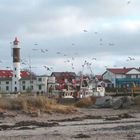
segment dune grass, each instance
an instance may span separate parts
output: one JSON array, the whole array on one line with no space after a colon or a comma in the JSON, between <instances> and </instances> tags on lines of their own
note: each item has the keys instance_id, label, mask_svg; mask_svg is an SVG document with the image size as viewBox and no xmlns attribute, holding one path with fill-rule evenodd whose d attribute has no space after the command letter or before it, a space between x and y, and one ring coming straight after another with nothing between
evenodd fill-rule
<instances>
[{"instance_id":1,"label":"dune grass","mask_svg":"<svg viewBox=\"0 0 140 140\"><path fill-rule=\"evenodd\" d=\"M19 96L21 97L13 98L8 97L4 98L0 98L0 109L4 110L8 110L23 111L29 112L34 111L41 110L39 111L51 113L53 112L62 113L70 113L74 111L75 110L73 106L68 106L62 105L57 103L56 100L52 99L49 99L45 96Z\"/></svg>"},{"instance_id":2,"label":"dune grass","mask_svg":"<svg viewBox=\"0 0 140 140\"><path fill-rule=\"evenodd\" d=\"M98 97L86 97L81 99L73 105L75 105L75 107L87 107L91 105L95 104L97 98L100 98Z\"/></svg>"}]
</instances>

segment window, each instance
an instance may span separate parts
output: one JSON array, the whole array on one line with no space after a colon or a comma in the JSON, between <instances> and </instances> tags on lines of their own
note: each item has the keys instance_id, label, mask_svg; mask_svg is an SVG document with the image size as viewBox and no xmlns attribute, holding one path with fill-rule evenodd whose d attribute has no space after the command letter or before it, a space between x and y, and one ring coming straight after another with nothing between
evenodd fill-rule
<instances>
[{"instance_id":1,"label":"window","mask_svg":"<svg viewBox=\"0 0 140 140\"><path fill-rule=\"evenodd\" d=\"M29 82L33 84L33 81L31 81Z\"/></svg>"},{"instance_id":2,"label":"window","mask_svg":"<svg viewBox=\"0 0 140 140\"><path fill-rule=\"evenodd\" d=\"M42 78L38 78L38 81L42 81Z\"/></svg>"},{"instance_id":3,"label":"window","mask_svg":"<svg viewBox=\"0 0 140 140\"><path fill-rule=\"evenodd\" d=\"M40 85L38 87L40 91L42 88L42 86Z\"/></svg>"},{"instance_id":4,"label":"window","mask_svg":"<svg viewBox=\"0 0 140 140\"><path fill-rule=\"evenodd\" d=\"M1 88L0 86L0 90L1 92Z\"/></svg>"},{"instance_id":5,"label":"window","mask_svg":"<svg viewBox=\"0 0 140 140\"><path fill-rule=\"evenodd\" d=\"M16 72L16 67L15 70Z\"/></svg>"},{"instance_id":6,"label":"window","mask_svg":"<svg viewBox=\"0 0 140 140\"><path fill-rule=\"evenodd\" d=\"M31 90L33 90L33 86L31 86Z\"/></svg>"},{"instance_id":7,"label":"window","mask_svg":"<svg viewBox=\"0 0 140 140\"><path fill-rule=\"evenodd\" d=\"M22 86L22 89L25 90L26 89L25 86Z\"/></svg>"},{"instance_id":8,"label":"window","mask_svg":"<svg viewBox=\"0 0 140 140\"><path fill-rule=\"evenodd\" d=\"M17 83L15 80L15 85Z\"/></svg>"},{"instance_id":9,"label":"window","mask_svg":"<svg viewBox=\"0 0 140 140\"><path fill-rule=\"evenodd\" d=\"M126 78L131 78L131 75L126 75Z\"/></svg>"},{"instance_id":10,"label":"window","mask_svg":"<svg viewBox=\"0 0 140 140\"><path fill-rule=\"evenodd\" d=\"M22 84L25 84L25 81L22 81Z\"/></svg>"},{"instance_id":11,"label":"window","mask_svg":"<svg viewBox=\"0 0 140 140\"><path fill-rule=\"evenodd\" d=\"M9 91L9 86L6 86L6 91Z\"/></svg>"},{"instance_id":12,"label":"window","mask_svg":"<svg viewBox=\"0 0 140 140\"><path fill-rule=\"evenodd\" d=\"M16 78L16 75L15 76Z\"/></svg>"},{"instance_id":13,"label":"window","mask_svg":"<svg viewBox=\"0 0 140 140\"><path fill-rule=\"evenodd\" d=\"M136 78L136 75L131 75L131 78Z\"/></svg>"},{"instance_id":14,"label":"window","mask_svg":"<svg viewBox=\"0 0 140 140\"><path fill-rule=\"evenodd\" d=\"M6 81L6 84L9 84L9 81Z\"/></svg>"},{"instance_id":15,"label":"window","mask_svg":"<svg viewBox=\"0 0 140 140\"><path fill-rule=\"evenodd\" d=\"M17 91L17 87L15 87L15 93Z\"/></svg>"}]
</instances>

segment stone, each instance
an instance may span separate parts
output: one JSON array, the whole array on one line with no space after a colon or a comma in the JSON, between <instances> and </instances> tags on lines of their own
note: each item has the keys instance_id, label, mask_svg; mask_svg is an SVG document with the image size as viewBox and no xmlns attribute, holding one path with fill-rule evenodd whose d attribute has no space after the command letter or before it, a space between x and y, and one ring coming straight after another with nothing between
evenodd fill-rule
<instances>
[{"instance_id":1,"label":"stone","mask_svg":"<svg viewBox=\"0 0 140 140\"><path fill-rule=\"evenodd\" d=\"M96 103L95 101L95 106L99 108L108 108L112 107L112 97L110 96L104 96L106 97L97 98Z\"/></svg>"},{"instance_id":2,"label":"stone","mask_svg":"<svg viewBox=\"0 0 140 140\"><path fill-rule=\"evenodd\" d=\"M126 96L122 96L124 97L119 97L113 101L113 105L112 105L114 109L127 108L129 108L132 104L133 106L133 102L131 98L132 97Z\"/></svg>"}]
</instances>

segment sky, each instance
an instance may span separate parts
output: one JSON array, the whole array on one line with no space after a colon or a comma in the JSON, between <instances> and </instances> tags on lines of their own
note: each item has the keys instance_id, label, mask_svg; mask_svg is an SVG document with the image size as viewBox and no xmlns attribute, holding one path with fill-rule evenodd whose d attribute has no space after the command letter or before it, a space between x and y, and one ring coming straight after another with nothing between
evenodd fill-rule
<instances>
[{"instance_id":1,"label":"sky","mask_svg":"<svg viewBox=\"0 0 140 140\"><path fill-rule=\"evenodd\" d=\"M64 71L76 72L83 71L83 73L102 74L105 72L106 68L140 67L140 53L139 49L140 41L140 0L68 0L29 0L0 0L0 28L1 26L0 35L0 69L12 69L13 64L11 55L12 49L12 42L16 36L20 41L19 46L21 49L21 69L27 69L31 68L32 71L38 74L49 74L52 72L66 72Z\"/></svg>"}]
</instances>

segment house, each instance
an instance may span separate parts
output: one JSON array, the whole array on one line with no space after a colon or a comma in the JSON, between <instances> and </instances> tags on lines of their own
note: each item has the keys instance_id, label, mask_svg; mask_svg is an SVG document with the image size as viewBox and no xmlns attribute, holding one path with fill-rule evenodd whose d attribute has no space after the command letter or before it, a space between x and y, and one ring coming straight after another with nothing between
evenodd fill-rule
<instances>
[{"instance_id":1,"label":"house","mask_svg":"<svg viewBox=\"0 0 140 140\"><path fill-rule=\"evenodd\" d=\"M107 80L111 82L113 84L110 84L110 87L120 88L127 87L131 87L134 82L137 86L140 86L140 68L129 68L123 67L125 68L107 68L105 73L103 73L103 80Z\"/></svg>"},{"instance_id":2,"label":"house","mask_svg":"<svg viewBox=\"0 0 140 140\"><path fill-rule=\"evenodd\" d=\"M21 71L21 77L19 81L20 87L20 92L23 93L27 92L38 93L47 93L48 91L48 82L49 80L47 79L50 79L49 76L45 75L35 75L31 74L27 71ZM11 93L12 91L12 74L13 76L12 70L0 70L0 93Z\"/></svg>"},{"instance_id":3,"label":"house","mask_svg":"<svg viewBox=\"0 0 140 140\"><path fill-rule=\"evenodd\" d=\"M0 93L8 93L12 91L12 77L13 75L12 70L0 70ZM25 71L21 71L21 74L20 74L22 78L28 77L29 75L29 73Z\"/></svg>"}]
</instances>

